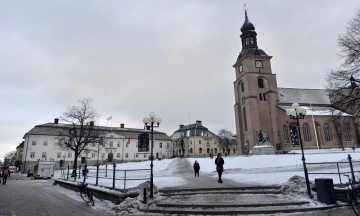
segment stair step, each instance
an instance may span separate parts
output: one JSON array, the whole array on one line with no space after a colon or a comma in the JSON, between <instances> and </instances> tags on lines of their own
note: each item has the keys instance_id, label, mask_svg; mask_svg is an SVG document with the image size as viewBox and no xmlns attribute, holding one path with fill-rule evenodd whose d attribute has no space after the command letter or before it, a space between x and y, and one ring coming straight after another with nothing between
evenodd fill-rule
<instances>
[{"instance_id":1,"label":"stair step","mask_svg":"<svg viewBox=\"0 0 360 216\"><path fill-rule=\"evenodd\" d=\"M232 208L239 207L243 208L248 207L259 207L280 206L286 206L301 205L310 204L310 202L308 201L293 201L291 202L278 202L258 203L244 203L240 204L228 203L215 204L203 203L180 203L182 204L176 203L165 202L163 203L157 203L156 206L159 207L166 207L187 208L227 208L231 207Z\"/></svg>"},{"instance_id":2,"label":"stair step","mask_svg":"<svg viewBox=\"0 0 360 216\"><path fill-rule=\"evenodd\" d=\"M286 213L307 212L312 211L325 210L340 207L344 205L333 205L331 206L309 207L287 208L275 208L253 209L255 208L247 209L211 209L207 210L201 209L189 209L167 208L161 208L143 207L139 208L140 211L148 213L174 214L179 214L202 215L239 215L262 214L267 214Z\"/></svg>"},{"instance_id":3,"label":"stair step","mask_svg":"<svg viewBox=\"0 0 360 216\"><path fill-rule=\"evenodd\" d=\"M253 190L279 190L282 188L279 186L254 186L250 187L223 187L205 188L175 188L159 189L159 192L162 193L166 193L185 192L189 192L208 191L241 191L248 190L246 191Z\"/></svg>"},{"instance_id":4,"label":"stair step","mask_svg":"<svg viewBox=\"0 0 360 216\"><path fill-rule=\"evenodd\" d=\"M161 193L161 196L171 196L188 195L207 194L226 194L224 193L231 194L279 194L282 192L278 190L264 190L258 191L252 190L254 191L247 190L243 190L245 191L207 191L195 192L197 191L191 192L179 192L165 193Z\"/></svg>"}]
</instances>

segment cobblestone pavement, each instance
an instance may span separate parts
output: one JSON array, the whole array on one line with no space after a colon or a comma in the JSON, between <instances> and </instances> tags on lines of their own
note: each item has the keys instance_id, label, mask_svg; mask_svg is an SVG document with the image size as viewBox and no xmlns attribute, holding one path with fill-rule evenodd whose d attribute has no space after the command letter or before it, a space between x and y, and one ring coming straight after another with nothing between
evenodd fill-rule
<instances>
[{"instance_id":1,"label":"cobblestone pavement","mask_svg":"<svg viewBox=\"0 0 360 216\"><path fill-rule=\"evenodd\" d=\"M55 190L52 190L52 186L53 180L33 180L20 174L13 174L8 180L6 185L0 184L0 216L46 216L66 216L79 215L83 216L92 215L100 215L98 216L108 215L108 213L100 212L94 208L85 204L85 202L80 202L69 198L60 193Z\"/></svg>"}]
</instances>

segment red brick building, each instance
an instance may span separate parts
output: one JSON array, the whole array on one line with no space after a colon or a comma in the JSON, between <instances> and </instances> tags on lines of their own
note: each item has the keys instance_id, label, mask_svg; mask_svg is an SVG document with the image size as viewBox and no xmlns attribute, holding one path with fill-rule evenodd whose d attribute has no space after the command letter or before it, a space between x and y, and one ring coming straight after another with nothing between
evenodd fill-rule
<instances>
[{"instance_id":1,"label":"red brick building","mask_svg":"<svg viewBox=\"0 0 360 216\"><path fill-rule=\"evenodd\" d=\"M286 109L291 108L292 103L297 102L307 110L307 114L304 119L300 119L300 132L303 142L304 148L326 148L359 147L359 140L360 140L358 123L352 115L345 114L336 120L333 113L329 97L325 89L311 89L281 88L277 86L276 74L273 73L271 67L271 57L258 47L255 27L249 20L245 10L245 21L241 29L241 33L242 49L234 65L236 76L234 83L235 99L235 110L236 126L239 146L244 154L255 146L259 141L258 135L260 130L266 132L268 141L279 151L288 150L299 147L293 144L290 131L295 122L286 113ZM336 109L334 113L339 113ZM336 129L340 129L338 133Z\"/></svg>"}]
</instances>

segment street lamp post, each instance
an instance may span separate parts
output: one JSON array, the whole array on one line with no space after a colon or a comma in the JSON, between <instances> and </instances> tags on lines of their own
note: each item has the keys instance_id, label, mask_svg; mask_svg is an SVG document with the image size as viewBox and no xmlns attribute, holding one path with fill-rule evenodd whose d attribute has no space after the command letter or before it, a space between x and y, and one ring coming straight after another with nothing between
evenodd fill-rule
<instances>
[{"instance_id":1,"label":"street lamp post","mask_svg":"<svg viewBox=\"0 0 360 216\"><path fill-rule=\"evenodd\" d=\"M293 107L286 110L286 114L292 119L294 119L296 120L298 135L301 148L302 155L302 159L304 172L306 182L307 190L309 197L312 197L311 192L309 180L308 176L308 172L306 166L304 153L302 139L300 131L300 128L299 119L304 119L304 118L306 114L306 110L297 103L293 103L292 106Z\"/></svg>"},{"instance_id":2,"label":"street lamp post","mask_svg":"<svg viewBox=\"0 0 360 216\"><path fill-rule=\"evenodd\" d=\"M150 198L153 198L153 151L154 143L153 128L155 127L159 127L159 126L161 122L161 118L155 116L157 115L153 112L152 111L149 115L149 117L145 117L143 120L143 124L144 122L145 126L150 125L151 129L151 161L150 168L151 166L150 181ZM154 126L154 124L155 123L158 125Z\"/></svg>"}]
</instances>

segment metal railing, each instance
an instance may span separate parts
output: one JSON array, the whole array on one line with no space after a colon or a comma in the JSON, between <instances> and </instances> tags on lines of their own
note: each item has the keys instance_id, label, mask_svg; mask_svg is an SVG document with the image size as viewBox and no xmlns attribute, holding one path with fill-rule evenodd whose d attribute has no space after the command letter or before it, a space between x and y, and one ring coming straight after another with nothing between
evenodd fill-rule
<instances>
[{"instance_id":1,"label":"metal railing","mask_svg":"<svg viewBox=\"0 0 360 216\"><path fill-rule=\"evenodd\" d=\"M98 165L94 168L95 167L88 167L86 168L94 172L84 172L80 164L76 176L71 177L70 168L68 164L67 170L63 169L60 170L61 174L60 179L69 180L69 178L73 178L74 182L82 177L84 182L87 180L92 179L96 182L94 185L99 186L109 187L109 184L102 183L101 179L111 180L111 186L110 188L114 189L119 188L119 182L123 182L123 189L126 189L126 183L129 181L133 181L150 180L150 169L116 169L116 165L114 162L112 168L108 168L108 164L105 165L105 168L100 168L100 165ZM147 175L149 177L143 177Z\"/></svg>"},{"instance_id":2,"label":"metal railing","mask_svg":"<svg viewBox=\"0 0 360 216\"><path fill-rule=\"evenodd\" d=\"M311 163L306 163L306 165L310 165L308 167L308 175L337 175L341 185L342 183L342 175L345 174L350 174L351 172L352 179L354 182L358 182L355 177L355 173L360 173L360 170L354 170L354 168L353 164L359 164L359 168L360 166L360 161L353 161L349 153L347 160L348 158L348 161L338 162L331 162ZM312 167L313 168L319 168L319 164L321 166L326 165L330 166L326 169L331 170L331 166L332 164L334 166L333 170L336 166L336 172L311 172Z\"/></svg>"}]
</instances>

